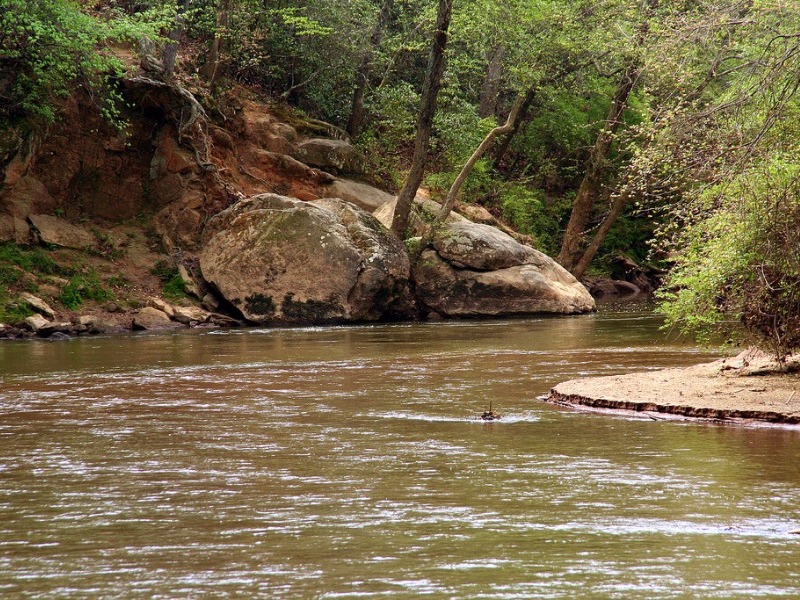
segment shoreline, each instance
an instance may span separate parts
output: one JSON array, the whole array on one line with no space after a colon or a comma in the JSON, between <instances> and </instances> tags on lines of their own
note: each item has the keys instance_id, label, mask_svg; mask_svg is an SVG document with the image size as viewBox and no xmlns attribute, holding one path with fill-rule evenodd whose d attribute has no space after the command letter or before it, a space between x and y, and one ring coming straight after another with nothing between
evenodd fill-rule
<instances>
[{"instance_id":1,"label":"shoreline","mask_svg":"<svg viewBox=\"0 0 800 600\"><path fill-rule=\"evenodd\" d=\"M674 368L612 376L591 377L566 381L554 386L544 401L569 408L607 414L624 413L654 420L677 420L761 427L774 426L800 428L800 358L794 357L786 364L787 372L777 373L773 360L749 349L738 356L684 368Z\"/></svg>"}]
</instances>

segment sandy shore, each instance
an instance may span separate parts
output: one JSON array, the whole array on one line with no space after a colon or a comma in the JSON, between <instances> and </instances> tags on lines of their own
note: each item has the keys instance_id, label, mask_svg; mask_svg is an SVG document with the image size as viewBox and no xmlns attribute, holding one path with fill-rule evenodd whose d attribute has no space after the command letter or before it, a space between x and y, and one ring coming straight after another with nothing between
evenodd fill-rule
<instances>
[{"instance_id":1,"label":"sandy shore","mask_svg":"<svg viewBox=\"0 0 800 600\"><path fill-rule=\"evenodd\" d=\"M800 357L795 357L787 363L791 372L777 373L774 363L763 355L748 351L737 356L691 367L621 375L578 379L560 383L550 391L548 401L563 405L593 409L615 409L640 413L654 419L679 418L699 419L723 423L759 425L768 424L800 425Z\"/></svg>"}]
</instances>

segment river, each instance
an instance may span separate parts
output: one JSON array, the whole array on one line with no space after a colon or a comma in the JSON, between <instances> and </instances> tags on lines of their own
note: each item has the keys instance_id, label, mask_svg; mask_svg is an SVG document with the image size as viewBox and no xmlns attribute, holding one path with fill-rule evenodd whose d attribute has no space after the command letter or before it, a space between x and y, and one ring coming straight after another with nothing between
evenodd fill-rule
<instances>
[{"instance_id":1,"label":"river","mask_svg":"<svg viewBox=\"0 0 800 600\"><path fill-rule=\"evenodd\" d=\"M89 597L446 598L717 598L800 597L800 536L789 533L800 526L800 431L788 429L753 429L637 419L570 411L537 400L555 383L573 377L698 363L713 357L689 345L665 341L656 316L635 305L579 317L287 329L207 330L0 344L0 594L4 597L81 598ZM489 403L504 417L493 423L475 419Z\"/></svg>"}]
</instances>

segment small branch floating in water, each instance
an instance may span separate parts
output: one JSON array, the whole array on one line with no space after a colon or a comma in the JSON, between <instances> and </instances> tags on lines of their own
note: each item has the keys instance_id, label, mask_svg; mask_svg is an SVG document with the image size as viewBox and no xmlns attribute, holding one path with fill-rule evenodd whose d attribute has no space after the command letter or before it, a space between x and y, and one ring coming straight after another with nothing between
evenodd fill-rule
<instances>
[{"instance_id":1,"label":"small branch floating in water","mask_svg":"<svg viewBox=\"0 0 800 600\"><path fill-rule=\"evenodd\" d=\"M502 415L493 411L491 401L489 405L488 410L486 410L480 415L480 419L486 421L491 421L501 419Z\"/></svg>"}]
</instances>

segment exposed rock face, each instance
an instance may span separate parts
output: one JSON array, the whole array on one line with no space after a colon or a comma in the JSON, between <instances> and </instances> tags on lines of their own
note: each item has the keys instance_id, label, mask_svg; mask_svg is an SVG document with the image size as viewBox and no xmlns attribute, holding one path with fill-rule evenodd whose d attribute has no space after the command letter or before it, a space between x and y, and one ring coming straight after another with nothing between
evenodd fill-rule
<instances>
[{"instance_id":1,"label":"exposed rock face","mask_svg":"<svg viewBox=\"0 0 800 600\"><path fill-rule=\"evenodd\" d=\"M584 277L582 281L589 290L593 297L600 298L610 296L629 297L638 295L643 291L630 282L600 277Z\"/></svg>"},{"instance_id":2,"label":"exposed rock face","mask_svg":"<svg viewBox=\"0 0 800 600\"><path fill-rule=\"evenodd\" d=\"M450 213L445 225L432 239L433 248L424 251L412 274L419 303L433 313L447 317L469 317L519 315L541 313L575 314L595 310L595 303L585 287L551 258L529 246L520 243L507 234L490 225L474 223L455 213ZM417 235L421 234L427 221L441 209L437 202L417 197L410 219L410 226ZM375 211L375 216L385 224L390 223L394 209L394 201Z\"/></svg>"},{"instance_id":3,"label":"exposed rock face","mask_svg":"<svg viewBox=\"0 0 800 600\"><path fill-rule=\"evenodd\" d=\"M50 322L42 316L38 314L33 315L25 319L22 325L31 331L37 332L47 325Z\"/></svg>"},{"instance_id":4,"label":"exposed rock face","mask_svg":"<svg viewBox=\"0 0 800 600\"><path fill-rule=\"evenodd\" d=\"M153 307L144 307L135 316L132 323L132 329L137 330L154 330L175 328L180 326L172 321L167 314Z\"/></svg>"},{"instance_id":5,"label":"exposed rock face","mask_svg":"<svg viewBox=\"0 0 800 600\"><path fill-rule=\"evenodd\" d=\"M55 319L56 315L55 311L44 301L42 299L27 292L20 293L19 299L26 303L31 309L49 319Z\"/></svg>"},{"instance_id":6,"label":"exposed rock face","mask_svg":"<svg viewBox=\"0 0 800 600\"><path fill-rule=\"evenodd\" d=\"M309 203L273 194L263 194L240 202L212 218L205 228L199 263L204 277L250 321L261 324L288 323L325 323L376 320L395 310L405 297L409 268L408 257L401 242L383 230L378 222L367 213L338 199L325 199Z\"/></svg>"},{"instance_id":7,"label":"exposed rock face","mask_svg":"<svg viewBox=\"0 0 800 600\"><path fill-rule=\"evenodd\" d=\"M94 236L83 227L77 226L57 217L46 215L30 215L29 219L38 232L41 241L45 243L68 248L83 249L94 245L96 241Z\"/></svg>"},{"instance_id":8,"label":"exposed rock face","mask_svg":"<svg viewBox=\"0 0 800 600\"><path fill-rule=\"evenodd\" d=\"M307 164L324 169L328 169L346 173L362 173L364 166L364 159L356 148L347 141L334 139L320 138L312 138L297 144L294 157Z\"/></svg>"},{"instance_id":9,"label":"exposed rock face","mask_svg":"<svg viewBox=\"0 0 800 600\"><path fill-rule=\"evenodd\" d=\"M115 331L119 332L125 329L114 318L91 315L82 315L76 319L76 328L78 332L84 331L91 334L98 334Z\"/></svg>"},{"instance_id":10,"label":"exposed rock face","mask_svg":"<svg viewBox=\"0 0 800 600\"><path fill-rule=\"evenodd\" d=\"M418 195L414 200L413 209L409 216L409 226L415 235L421 235L425 227L426 222L430 222L441 209L441 205L436 202ZM393 198L392 202L384 204L380 208L372 213L385 227L390 228L396 204L396 198ZM448 223L461 221L468 222L466 218L456 212L451 212L446 219Z\"/></svg>"},{"instance_id":11,"label":"exposed rock face","mask_svg":"<svg viewBox=\"0 0 800 600\"><path fill-rule=\"evenodd\" d=\"M11 183L7 180L5 184L8 188L8 193L6 197L7 209L14 216L24 219L31 213L48 212L56 209L57 203L44 184L34 176L26 175Z\"/></svg>"},{"instance_id":12,"label":"exposed rock face","mask_svg":"<svg viewBox=\"0 0 800 600\"><path fill-rule=\"evenodd\" d=\"M10 242L20 244L25 244L29 243L30 233L30 229L26 221L16 216L0 214L0 242Z\"/></svg>"},{"instance_id":13,"label":"exposed rock face","mask_svg":"<svg viewBox=\"0 0 800 600\"><path fill-rule=\"evenodd\" d=\"M542 313L574 314L595 310L594 301L584 286L553 260L537 250L519 243L509 236L493 227L462 220L448 223L434 236L432 248L423 253L413 272L418 298L423 305L443 316L497 316Z\"/></svg>"},{"instance_id":14,"label":"exposed rock face","mask_svg":"<svg viewBox=\"0 0 800 600\"><path fill-rule=\"evenodd\" d=\"M364 183L346 179L337 179L329 185L325 191L328 197L340 198L346 201L350 202L371 213L385 204L392 202L395 197L388 193L379 189Z\"/></svg>"},{"instance_id":15,"label":"exposed rock face","mask_svg":"<svg viewBox=\"0 0 800 600\"><path fill-rule=\"evenodd\" d=\"M174 307L173 310L174 315L173 317L175 321L185 324L198 323L206 323L210 318L210 313L198 307Z\"/></svg>"},{"instance_id":16,"label":"exposed rock face","mask_svg":"<svg viewBox=\"0 0 800 600\"><path fill-rule=\"evenodd\" d=\"M474 223L464 220L450 223L435 234L432 244L442 258L456 267L487 271L507 268L524 264L532 264L540 267L546 265L550 259L545 255L529 246L522 245L508 235L489 225Z\"/></svg>"}]
</instances>

